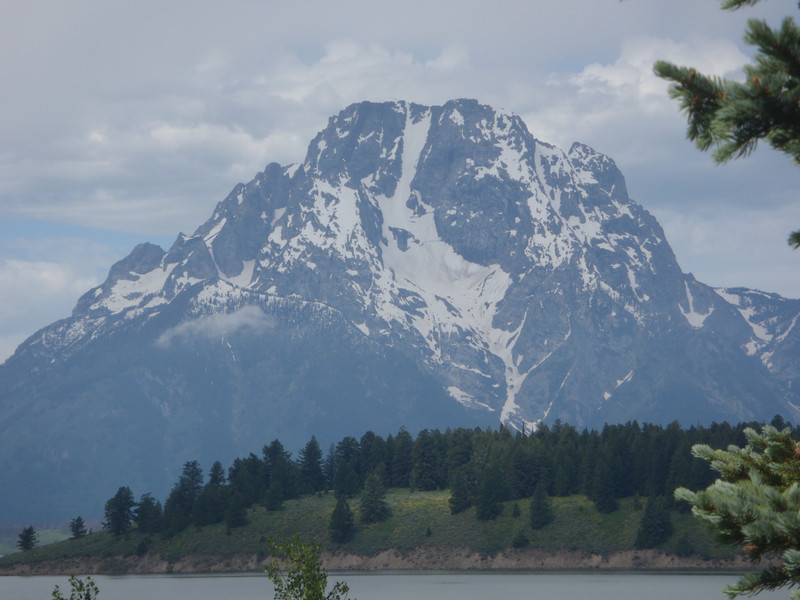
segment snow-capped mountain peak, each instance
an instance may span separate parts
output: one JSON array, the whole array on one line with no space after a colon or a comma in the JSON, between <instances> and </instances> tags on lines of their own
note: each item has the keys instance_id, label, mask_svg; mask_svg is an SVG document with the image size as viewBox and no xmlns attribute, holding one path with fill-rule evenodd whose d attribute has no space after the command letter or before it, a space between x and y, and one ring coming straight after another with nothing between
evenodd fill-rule
<instances>
[{"instance_id":1,"label":"snow-capped mountain peak","mask_svg":"<svg viewBox=\"0 0 800 600\"><path fill-rule=\"evenodd\" d=\"M438 107L405 102L359 103L343 109L310 143L303 162L291 165L270 164L249 183L237 185L192 235L180 234L168 251L143 243L111 268L107 280L81 297L72 315L34 334L1 369L4 418L46 429L39 410L23 408L29 400L77 406L120 439L149 438L148 452L176 453L194 460L207 451L216 460L222 447L240 453L277 436L292 448L314 435L336 438L372 430L499 424L526 431L558 418L579 427L628 420L689 423L791 415L797 404L800 301L743 289L715 290L682 272L657 220L628 196L624 178L612 159L578 142L566 152L534 137L520 117L468 100L454 100ZM94 453L84 463L113 460ZM2 445L4 457L19 451ZM63 417L50 424L63 431Z\"/></svg>"}]
</instances>

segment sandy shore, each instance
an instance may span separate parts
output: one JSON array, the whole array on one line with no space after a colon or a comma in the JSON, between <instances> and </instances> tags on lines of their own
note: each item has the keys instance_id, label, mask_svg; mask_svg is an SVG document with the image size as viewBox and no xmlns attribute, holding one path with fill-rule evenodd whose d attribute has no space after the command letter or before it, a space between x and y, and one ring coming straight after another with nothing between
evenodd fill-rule
<instances>
[{"instance_id":1,"label":"sandy shore","mask_svg":"<svg viewBox=\"0 0 800 600\"><path fill-rule=\"evenodd\" d=\"M753 566L743 558L705 560L695 557L679 557L656 550L631 550L602 554L566 550L554 552L534 549L510 550L492 555L483 555L470 549L445 548L441 549L422 548L407 552L388 550L369 556L327 552L323 554L323 564L329 571L362 571L445 570L577 570L588 569L611 570L745 570ZM240 555L229 557L210 555L189 555L177 561L169 561L157 555L138 556L112 556L62 559L33 564L20 563L7 567L0 567L0 575L62 575L81 574L246 573L261 572L267 559L262 555Z\"/></svg>"}]
</instances>

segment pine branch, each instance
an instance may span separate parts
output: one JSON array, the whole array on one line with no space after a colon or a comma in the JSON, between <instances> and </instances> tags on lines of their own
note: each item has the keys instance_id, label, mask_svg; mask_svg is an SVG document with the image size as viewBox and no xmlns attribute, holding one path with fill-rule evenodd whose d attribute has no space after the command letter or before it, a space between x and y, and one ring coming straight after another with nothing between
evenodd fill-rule
<instances>
[{"instance_id":1,"label":"pine branch","mask_svg":"<svg viewBox=\"0 0 800 600\"><path fill-rule=\"evenodd\" d=\"M715 116L720 109L726 93L722 80L705 76L699 73L695 69L687 67L680 67L665 61L657 61L654 66L654 71L657 76L673 82L669 89L670 96L678 100L682 112L686 113L688 122L687 137L696 144L698 148L704 151L721 142L719 129L715 127L713 123Z\"/></svg>"},{"instance_id":2,"label":"pine branch","mask_svg":"<svg viewBox=\"0 0 800 600\"><path fill-rule=\"evenodd\" d=\"M737 583L728 586L722 591L730 598L734 598L740 595L753 595L764 590L775 590L788 585L785 574L780 567L777 567L753 573L749 573L741 577Z\"/></svg>"},{"instance_id":3,"label":"pine branch","mask_svg":"<svg viewBox=\"0 0 800 600\"><path fill-rule=\"evenodd\" d=\"M773 70L795 78L800 76L800 29L791 17L784 17L780 29L772 30L764 20L749 19L744 39L747 44L758 47L759 51L755 58L757 64L762 72L766 73Z\"/></svg>"},{"instance_id":4,"label":"pine branch","mask_svg":"<svg viewBox=\"0 0 800 600\"><path fill-rule=\"evenodd\" d=\"M721 542L739 545L751 561L757 562L765 557L781 557L783 564L769 565L761 572L748 574L723 591L731 598L741 595L753 595L761 591L800 584L800 471L800 443L792 440L790 427L781 430L766 424L759 433L750 427L743 432L748 442L744 448L729 446L727 450L712 450L708 445L696 445L691 449L694 455L707 461L723 476L704 490L694 492L681 488L675 491L675 498L691 503L693 514L708 524Z\"/></svg>"},{"instance_id":5,"label":"pine branch","mask_svg":"<svg viewBox=\"0 0 800 600\"><path fill-rule=\"evenodd\" d=\"M713 146L712 156L715 162L723 163L733 158L745 157L755 150L759 141L763 139L775 149L787 154L800 166L800 29L791 17L785 17L780 28L773 30L764 20L750 19L745 32L744 41L757 48L753 64L744 66L745 81L741 83L703 75L688 67L680 67L665 61L655 62L654 71L657 76L672 82L668 90L671 97L679 101L681 111L687 114L687 136L700 150L707 151ZM761 0L721 0L721 7L727 11L757 4ZM794 249L800 248L800 229L790 234L788 242Z\"/></svg>"},{"instance_id":6,"label":"pine branch","mask_svg":"<svg viewBox=\"0 0 800 600\"><path fill-rule=\"evenodd\" d=\"M735 10L740 8L744 6L750 6L754 5L761 0L723 0L721 6L723 9L730 10Z\"/></svg>"}]
</instances>

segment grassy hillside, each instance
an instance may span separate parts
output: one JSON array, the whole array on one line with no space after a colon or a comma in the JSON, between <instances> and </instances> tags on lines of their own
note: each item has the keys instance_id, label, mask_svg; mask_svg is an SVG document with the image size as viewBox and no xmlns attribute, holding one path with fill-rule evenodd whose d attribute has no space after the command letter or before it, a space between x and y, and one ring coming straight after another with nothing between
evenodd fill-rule
<instances>
[{"instance_id":1,"label":"grassy hillside","mask_svg":"<svg viewBox=\"0 0 800 600\"><path fill-rule=\"evenodd\" d=\"M530 530L528 515L530 499L506 503L502 515L494 521L477 521L474 508L457 515L450 515L448 502L450 491L412 492L407 489L391 489L386 496L393 514L386 522L360 527L354 540L342 546L330 543L328 525L336 501L331 493L287 501L281 510L271 512L260 506L248 511L248 526L229 530L222 524L199 529L192 527L169 539L159 535L145 536L133 531L126 537L115 539L107 531L97 532L78 540L67 540L40 546L26 553L16 553L0 558L0 567L16 563L80 557L108 557L124 555L150 555L174 562L188 555L214 555L222 558L245 554L266 556L268 539L283 540L297 532L304 539L318 539L329 549L370 556L388 548L406 551L422 548L468 548L483 554L493 554L511 547L515 538L522 532L529 541L529 547L548 550L583 550L593 553L605 553L633 548L642 513L641 503L632 498L621 500L619 510L609 514L600 514L590 501L580 495L552 499L555 520L540 531ZM690 515L674 512L672 516L676 531L662 549L675 553L680 542L688 541L695 554L703 558L732 556L735 549L715 545L707 534ZM354 511L358 516L358 499L350 501Z\"/></svg>"}]
</instances>

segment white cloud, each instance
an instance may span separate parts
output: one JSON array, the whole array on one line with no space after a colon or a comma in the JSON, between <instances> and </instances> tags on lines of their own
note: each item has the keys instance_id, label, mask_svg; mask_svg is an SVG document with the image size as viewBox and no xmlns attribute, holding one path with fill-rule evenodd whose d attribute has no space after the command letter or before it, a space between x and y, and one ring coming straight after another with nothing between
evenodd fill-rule
<instances>
[{"instance_id":1,"label":"white cloud","mask_svg":"<svg viewBox=\"0 0 800 600\"><path fill-rule=\"evenodd\" d=\"M728 77L734 76L748 58L729 40L701 40L678 42L668 39L641 36L624 42L619 56L611 64L591 63L575 74L563 73L550 75L545 86L536 91L538 104L525 108L524 116L534 134L565 148L575 140L589 140L601 150L609 153L616 159L626 160L628 164L651 160L664 150L664 144L654 136L663 132L684 132L685 126L676 102L667 96L668 83L653 74L653 64L661 59L683 64L690 64L702 71Z\"/></svg>"},{"instance_id":2,"label":"white cloud","mask_svg":"<svg viewBox=\"0 0 800 600\"><path fill-rule=\"evenodd\" d=\"M524 59L540 40L520 44L519 55L489 62L483 54L473 61L474 40L465 41L445 34L437 49L419 50L343 37L322 43L322 54L310 59L287 47L266 54L259 64L250 64L213 45L194 58L191 68L169 82L154 78L152 93L146 96L137 91L112 95L100 88L99 109L88 114L78 108L68 127L55 128L52 137L34 150L10 153L0 164L0 210L23 216L125 231L167 235L193 231L237 182L246 181L269 162L289 163L302 160L307 143L332 115L354 101L402 99L437 105L454 97L471 97L522 114L536 136L564 147L576 140L587 142L627 165L670 156L665 145L652 141L663 132L671 132L677 142L684 130L675 105L665 96L666 84L652 75L652 62L663 57L725 74L747 59L730 40L677 42L642 36L623 42L620 55L608 63L594 62L578 70L541 77L541 65ZM540 10L534 27L542 28L542 20L558 16Z\"/></svg>"},{"instance_id":3,"label":"white cloud","mask_svg":"<svg viewBox=\"0 0 800 600\"><path fill-rule=\"evenodd\" d=\"M792 250L786 241L791 230L800 228L800 206L796 204L764 210L757 206L726 211L701 207L689 214L665 207L654 212L666 230L668 239L682 267L687 271L691 271L697 279L709 285L721 287L747 287L780 294L792 298L800 298L800 252Z\"/></svg>"},{"instance_id":4,"label":"white cloud","mask_svg":"<svg viewBox=\"0 0 800 600\"><path fill-rule=\"evenodd\" d=\"M286 107L291 111L303 103L311 102L314 110L319 110L327 116L339 111L346 105L363 100L407 99L423 103L435 103L445 101L453 96L454 89L463 85L475 74L470 64L470 56L465 46L457 44L444 46L438 55L428 60L423 60L408 52L392 51L380 44L364 45L349 38L326 43L324 56L313 62L305 63L297 59L284 64L275 65L269 75L260 81L262 92L299 105Z\"/></svg>"},{"instance_id":5,"label":"white cloud","mask_svg":"<svg viewBox=\"0 0 800 600\"><path fill-rule=\"evenodd\" d=\"M245 329L260 333L275 326L272 321L259 307L250 305L230 313L220 313L202 316L196 319L182 323L164 332L157 340L157 346L168 347L175 339L219 339Z\"/></svg>"},{"instance_id":6,"label":"white cloud","mask_svg":"<svg viewBox=\"0 0 800 600\"><path fill-rule=\"evenodd\" d=\"M244 79L235 78L221 67L222 59L207 59L198 67L204 76L199 90L185 83L159 90L150 99L122 98L115 110L62 133L33 154L18 154L0 163L0 208L17 216L55 219L68 223L126 231L152 232L163 235L192 230L206 219L216 203L239 181L248 181L269 162L291 163L303 159L308 142L332 115L354 101L400 98L436 103L480 91L469 82L478 80L464 45L448 45L426 62L402 51L392 51L379 44L364 45L347 38L326 43L324 55L309 63L286 51L264 61L257 72Z\"/></svg>"},{"instance_id":7,"label":"white cloud","mask_svg":"<svg viewBox=\"0 0 800 600\"><path fill-rule=\"evenodd\" d=\"M12 354L16 347L36 330L69 315L79 296L98 283L93 273L88 272L85 265L66 262L59 263L50 261L9 259L0 258L0 363Z\"/></svg>"}]
</instances>

